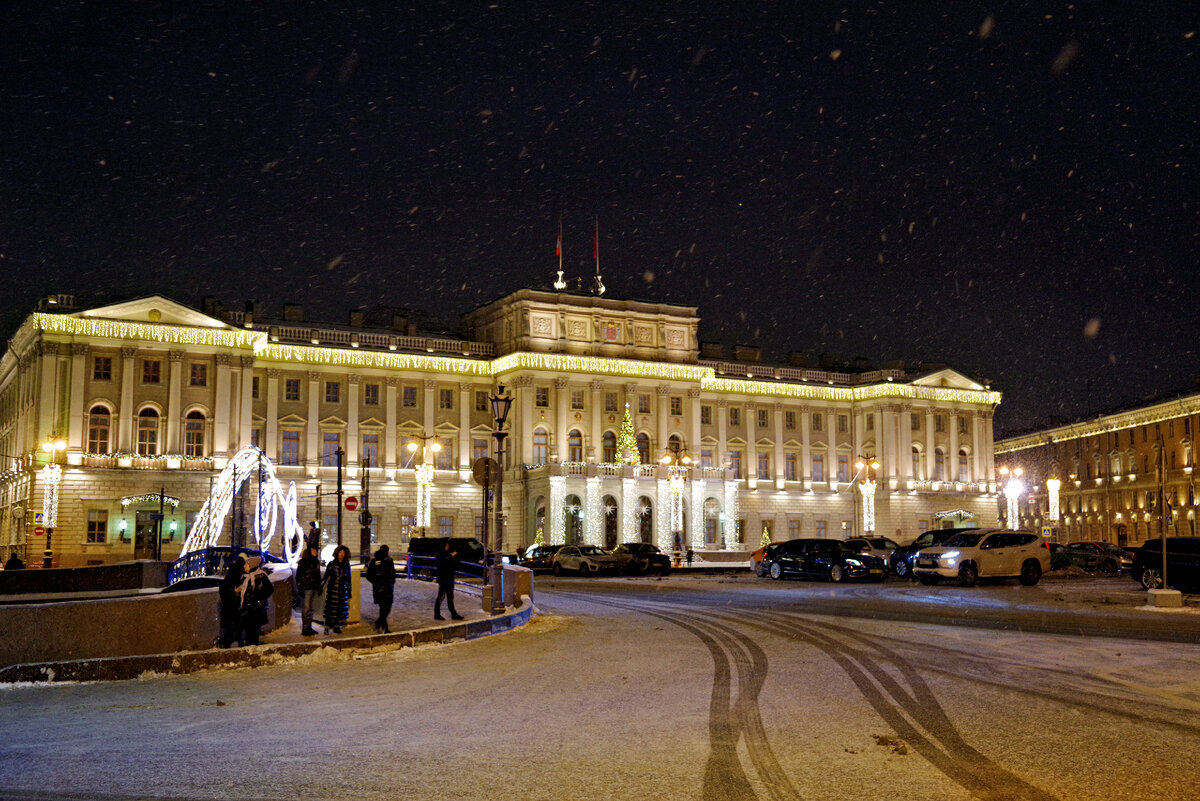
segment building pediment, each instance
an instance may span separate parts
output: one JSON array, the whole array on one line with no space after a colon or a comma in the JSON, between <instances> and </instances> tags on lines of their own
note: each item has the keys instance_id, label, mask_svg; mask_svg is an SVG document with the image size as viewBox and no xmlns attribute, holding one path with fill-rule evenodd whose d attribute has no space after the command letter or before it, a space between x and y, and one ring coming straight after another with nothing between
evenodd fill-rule
<instances>
[{"instance_id":1,"label":"building pediment","mask_svg":"<svg viewBox=\"0 0 1200 801\"><path fill-rule=\"evenodd\" d=\"M915 386L940 387L945 388L971 390L986 390L985 386L952 369L945 368L921 376L909 382Z\"/></svg>"},{"instance_id":2,"label":"building pediment","mask_svg":"<svg viewBox=\"0 0 1200 801\"><path fill-rule=\"evenodd\" d=\"M189 307L159 295L113 304L74 313L70 316L81 318L104 319L222 329L231 329L229 325Z\"/></svg>"}]
</instances>

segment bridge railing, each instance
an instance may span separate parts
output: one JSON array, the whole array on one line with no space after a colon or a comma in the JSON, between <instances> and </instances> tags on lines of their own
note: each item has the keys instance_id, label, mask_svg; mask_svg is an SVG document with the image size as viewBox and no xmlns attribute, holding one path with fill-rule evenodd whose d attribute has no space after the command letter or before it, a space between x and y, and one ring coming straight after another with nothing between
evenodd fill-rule
<instances>
[{"instance_id":1,"label":"bridge railing","mask_svg":"<svg viewBox=\"0 0 1200 801\"><path fill-rule=\"evenodd\" d=\"M283 563L285 560L271 553L240 546L214 546L189 553L172 563L168 571L167 584L171 585L188 578L210 575L223 576L239 556L258 556L268 563Z\"/></svg>"}]
</instances>

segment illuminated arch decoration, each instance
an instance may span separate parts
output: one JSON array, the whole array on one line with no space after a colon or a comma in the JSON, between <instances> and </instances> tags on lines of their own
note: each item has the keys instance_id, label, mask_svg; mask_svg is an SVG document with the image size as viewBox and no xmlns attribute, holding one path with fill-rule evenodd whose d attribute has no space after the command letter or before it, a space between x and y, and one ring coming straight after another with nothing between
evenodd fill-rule
<instances>
[{"instance_id":1,"label":"illuminated arch decoration","mask_svg":"<svg viewBox=\"0 0 1200 801\"><path fill-rule=\"evenodd\" d=\"M294 567L298 562L305 534L297 518L297 500L295 482L289 482L288 491L284 493L270 459L256 447L248 446L238 451L230 460L214 483L212 493L198 514L182 550L183 555L215 546L222 533L225 519L230 513L234 496L243 483L262 469L262 475L255 517L254 535L256 546L260 551L269 551L282 508L283 533L281 537L285 560Z\"/></svg>"}]
</instances>

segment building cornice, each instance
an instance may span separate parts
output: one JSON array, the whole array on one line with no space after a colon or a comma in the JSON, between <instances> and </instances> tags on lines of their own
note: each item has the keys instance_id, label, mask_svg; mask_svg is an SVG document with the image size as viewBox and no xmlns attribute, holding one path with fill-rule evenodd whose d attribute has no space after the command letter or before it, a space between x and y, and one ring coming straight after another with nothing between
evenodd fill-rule
<instances>
[{"instance_id":1,"label":"building cornice","mask_svg":"<svg viewBox=\"0 0 1200 801\"><path fill-rule=\"evenodd\" d=\"M1200 413L1200 393L1140 408L1107 415L1102 415L1094 420L1083 421L997 441L994 447L996 455L1010 453L1062 442L1066 442L1165 421Z\"/></svg>"}]
</instances>

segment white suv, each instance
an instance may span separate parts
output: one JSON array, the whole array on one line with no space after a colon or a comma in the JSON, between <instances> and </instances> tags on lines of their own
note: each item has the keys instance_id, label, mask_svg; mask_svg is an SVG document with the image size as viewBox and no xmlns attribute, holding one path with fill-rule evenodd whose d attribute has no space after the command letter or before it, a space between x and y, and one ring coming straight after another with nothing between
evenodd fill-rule
<instances>
[{"instance_id":1,"label":"white suv","mask_svg":"<svg viewBox=\"0 0 1200 801\"><path fill-rule=\"evenodd\" d=\"M1050 567L1050 552L1039 536L1033 532L1001 529L979 529L961 532L935 547L922 548L914 557L913 573L922 584L933 585L943 578L951 579L956 578L961 586L973 586L979 578L1017 578L1023 586L1034 586Z\"/></svg>"}]
</instances>

